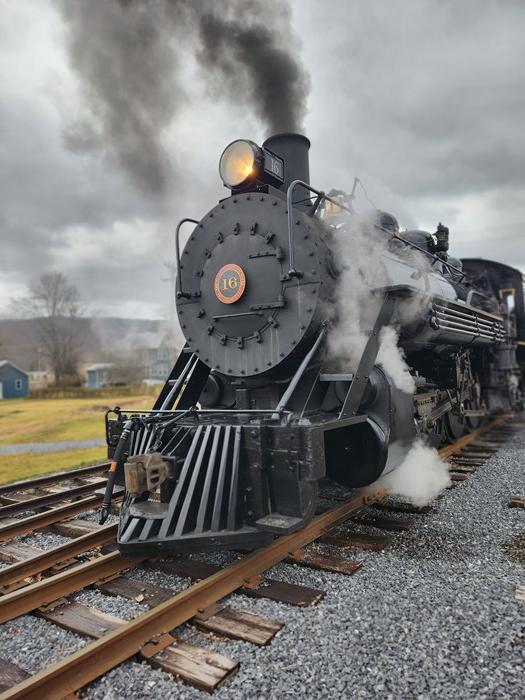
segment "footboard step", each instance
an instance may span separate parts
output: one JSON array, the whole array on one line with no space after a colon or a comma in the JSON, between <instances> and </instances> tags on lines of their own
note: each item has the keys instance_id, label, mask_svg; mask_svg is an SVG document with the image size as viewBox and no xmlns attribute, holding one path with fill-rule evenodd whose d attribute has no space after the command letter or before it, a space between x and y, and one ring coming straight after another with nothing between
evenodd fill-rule
<instances>
[{"instance_id":1,"label":"footboard step","mask_svg":"<svg viewBox=\"0 0 525 700\"><path fill-rule=\"evenodd\" d=\"M317 540L319 543L331 545L343 549L355 549L375 551L379 551L383 549L392 541L391 537L379 535L357 534L332 534L328 533Z\"/></svg>"},{"instance_id":2,"label":"footboard step","mask_svg":"<svg viewBox=\"0 0 525 700\"><path fill-rule=\"evenodd\" d=\"M0 657L0 693L2 693L28 678L30 674L9 661Z\"/></svg>"},{"instance_id":3,"label":"footboard step","mask_svg":"<svg viewBox=\"0 0 525 700\"><path fill-rule=\"evenodd\" d=\"M209 611L205 610L191 620L192 624L205 631L263 646L269 643L284 624L276 620L270 619L245 611L225 606L218 605L212 607Z\"/></svg>"},{"instance_id":4,"label":"footboard step","mask_svg":"<svg viewBox=\"0 0 525 700\"><path fill-rule=\"evenodd\" d=\"M101 637L105 634L121 626L125 621L112 615L105 614L94 608L75 602L66 604L55 607L50 610L44 611L40 610L36 611L37 615L66 629L75 633L97 639Z\"/></svg>"},{"instance_id":5,"label":"footboard step","mask_svg":"<svg viewBox=\"0 0 525 700\"><path fill-rule=\"evenodd\" d=\"M291 553L285 561L288 563L296 564L320 570L348 575L352 575L362 567L362 562L337 556L325 555L314 552L301 550Z\"/></svg>"},{"instance_id":6,"label":"footboard step","mask_svg":"<svg viewBox=\"0 0 525 700\"><path fill-rule=\"evenodd\" d=\"M159 653L152 656L143 653L143 655L151 665L173 675L186 683L206 692L211 693L219 687L227 678L236 673L240 666L240 662L217 653L176 639L172 644L166 647Z\"/></svg>"}]
</instances>

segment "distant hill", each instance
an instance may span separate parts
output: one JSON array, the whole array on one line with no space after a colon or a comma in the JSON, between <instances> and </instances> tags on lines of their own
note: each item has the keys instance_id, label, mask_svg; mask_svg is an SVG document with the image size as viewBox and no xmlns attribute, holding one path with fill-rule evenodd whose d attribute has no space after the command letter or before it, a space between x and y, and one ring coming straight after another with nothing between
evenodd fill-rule
<instances>
[{"instance_id":1,"label":"distant hill","mask_svg":"<svg viewBox=\"0 0 525 700\"><path fill-rule=\"evenodd\" d=\"M151 334L168 333L170 324L162 320L131 319L123 318L82 318L77 320L78 325L79 351L82 364L106 361L117 351L133 353L133 348L125 345L132 343L131 339ZM39 343L32 319L0 319L0 360L9 360L26 371L44 369L45 363L39 352ZM179 337L175 331L174 338Z\"/></svg>"}]
</instances>

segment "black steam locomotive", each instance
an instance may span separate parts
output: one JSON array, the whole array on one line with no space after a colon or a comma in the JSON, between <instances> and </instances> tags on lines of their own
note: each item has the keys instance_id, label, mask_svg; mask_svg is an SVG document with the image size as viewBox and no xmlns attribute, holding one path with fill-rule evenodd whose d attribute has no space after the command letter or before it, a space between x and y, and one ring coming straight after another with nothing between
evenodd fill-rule
<instances>
[{"instance_id":1,"label":"black steam locomotive","mask_svg":"<svg viewBox=\"0 0 525 700\"><path fill-rule=\"evenodd\" d=\"M177 309L186 344L151 411L115 410L105 419L111 466L101 520L106 518L114 485L124 491L118 538L119 548L127 556L225 548L253 548L301 527L316 511L319 481L326 475L351 489L368 485L399 464L401 451L419 436L436 446L475 428L491 414L513 410L521 406L522 371L525 360L525 316L523 274L507 265L480 259L455 260L448 255L448 230L441 224L434 235L421 230L400 233L394 217L379 213L368 235L377 239L376 267L381 270L381 284L370 284L367 294L371 302L359 354L353 361L330 350L330 336L337 330L341 314L360 314L353 299L341 307L340 288L346 267L336 252L341 236L351 237L355 214L352 197L338 191L328 195L309 185L308 140L297 133L272 136L261 146L241 139L227 146L220 159L220 176L231 193L199 221L183 218L176 230ZM378 359L382 328L394 326L409 367L413 391L401 390ZM190 223L193 228L181 255L179 248L180 226Z\"/></svg>"}]
</instances>

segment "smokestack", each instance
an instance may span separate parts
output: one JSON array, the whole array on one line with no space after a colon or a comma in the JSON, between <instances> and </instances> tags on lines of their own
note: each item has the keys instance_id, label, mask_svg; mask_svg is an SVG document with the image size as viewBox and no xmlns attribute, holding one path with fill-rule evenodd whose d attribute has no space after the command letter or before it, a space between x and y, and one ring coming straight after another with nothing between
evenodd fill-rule
<instances>
[{"instance_id":1,"label":"smokestack","mask_svg":"<svg viewBox=\"0 0 525 700\"><path fill-rule=\"evenodd\" d=\"M284 160L284 182L280 189L285 192L292 181L297 180L301 180L309 184L309 156L310 140L303 135L296 133L284 133L275 135L270 137L264 142L263 147L267 149Z\"/></svg>"}]
</instances>

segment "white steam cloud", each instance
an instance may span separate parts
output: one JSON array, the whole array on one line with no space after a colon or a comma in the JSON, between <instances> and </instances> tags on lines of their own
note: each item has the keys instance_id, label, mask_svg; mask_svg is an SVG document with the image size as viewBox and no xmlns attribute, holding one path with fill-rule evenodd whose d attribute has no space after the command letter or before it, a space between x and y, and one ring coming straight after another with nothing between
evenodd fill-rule
<instances>
[{"instance_id":1,"label":"white steam cloud","mask_svg":"<svg viewBox=\"0 0 525 700\"><path fill-rule=\"evenodd\" d=\"M436 450L426 445L420 440L416 440L411 447L400 466L381 478L375 483L374 487L383 488L391 495L404 498L416 506L424 506L439 495L451 482L447 463L442 460Z\"/></svg>"},{"instance_id":2,"label":"white steam cloud","mask_svg":"<svg viewBox=\"0 0 525 700\"><path fill-rule=\"evenodd\" d=\"M385 326L380 333L380 345L377 360L377 364L381 365L397 389L409 394L413 394L415 390L415 382L404 359L404 352L398 345L398 334L395 328L391 326Z\"/></svg>"},{"instance_id":3,"label":"white steam cloud","mask_svg":"<svg viewBox=\"0 0 525 700\"><path fill-rule=\"evenodd\" d=\"M338 314L337 321L329 336L329 348L332 355L356 367L362 355L367 339L367 332L372 326L380 309L381 299L371 293L374 288L381 287L386 283L387 277L381 258L381 251L387 247L388 235L382 233L382 239L378 237L373 221L363 218L345 216L334 232L335 253L340 271L337 286L337 297L336 302Z\"/></svg>"},{"instance_id":4,"label":"white steam cloud","mask_svg":"<svg viewBox=\"0 0 525 700\"><path fill-rule=\"evenodd\" d=\"M337 310L337 319L329 337L329 349L332 356L348 364L352 369L356 369L366 344L369 332L374 324L382 302L382 295L373 292L391 283L384 263L383 254L391 255L388 248L392 239L389 233L378 228L378 211L373 211L363 215L342 216L339 224L334 232L334 243L340 274L338 279L336 304ZM427 311L427 300L424 295L416 295L411 298L407 298L397 305L391 324L380 331L380 346L377 360L396 387L403 392L411 394L415 391L415 383L404 358L404 353L398 344L399 337L397 327L413 321ZM430 270L427 258L416 251L410 250L411 263L422 269Z\"/></svg>"}]
</instances>

